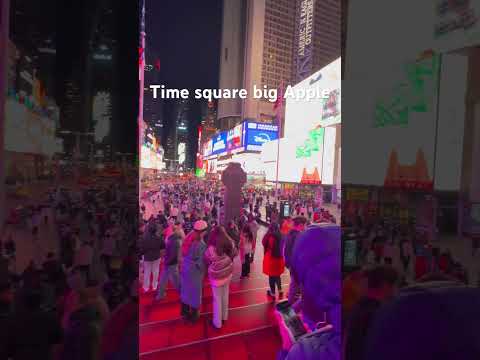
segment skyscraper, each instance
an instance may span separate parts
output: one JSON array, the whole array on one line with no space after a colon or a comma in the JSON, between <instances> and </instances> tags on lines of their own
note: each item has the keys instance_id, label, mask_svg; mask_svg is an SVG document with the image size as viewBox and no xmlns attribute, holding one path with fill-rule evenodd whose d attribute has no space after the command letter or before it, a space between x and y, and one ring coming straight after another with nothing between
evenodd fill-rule
<instances>
[{"instance_id":1,"label":"skyscraper","mask_svg":"<svg viewBox=\"0 0 480 360\"><path fill-rule=\"evenodd\" d=\"M296 0L295 37L295 41L293 57L295 80L296 83L301 81L327 65L336 59L341 56L341 0Z\"/></svg>"},{"instance_id":2,"label":"skyscraper","mask_svg":"<svg viewBox=\"0 0 480 360\"><path fill-rule=\"evenodd\" d=\"M218 119L221 127L230 128L237 123L245 119L252 119L262 122L272 122L275 117L274 104L265 99L254 99L251 95L254 85L258 88L277 89L282 85L292 85L322 68L341 55L341 0L224 0L223 27L220 66L220 88L246 88L250 95L247 99L220 99L218 105Z\"/></svg>"}]
</instances>

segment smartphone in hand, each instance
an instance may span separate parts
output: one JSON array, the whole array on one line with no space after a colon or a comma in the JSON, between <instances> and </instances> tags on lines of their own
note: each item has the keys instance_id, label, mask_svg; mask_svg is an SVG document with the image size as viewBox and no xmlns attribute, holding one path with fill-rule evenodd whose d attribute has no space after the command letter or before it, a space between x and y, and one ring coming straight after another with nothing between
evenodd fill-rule
<instances>
[{"instance_id":1,"label":"smartphone in hand","mask_svg":"<svg viewBox=\"0 0 480 360\"><path fill-rule=\"evenodd\" d=\"M283 321L288 332L293 341L297 341L299 338L307 333L307 330L303 322L299 316L295 312L291 305L287 301L283 301L276 305L276 311L280 316Z\"/></svg>"}]
</instances>

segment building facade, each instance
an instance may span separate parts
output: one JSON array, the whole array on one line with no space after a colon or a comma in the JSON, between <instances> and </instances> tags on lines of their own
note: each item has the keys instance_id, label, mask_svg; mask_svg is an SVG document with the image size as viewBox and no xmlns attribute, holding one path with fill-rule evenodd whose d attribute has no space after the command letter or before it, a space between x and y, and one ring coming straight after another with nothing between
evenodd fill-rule
<instances>
[{"instance_id":1,"label":"building facade","mask_svg":"<svg viewBox=\"0 0 480 360\"><path fill-rule=\"evenodd\" d=\"M276 89L297 83L341 56L341 0L224 0L223 27L220 66L219 88L246 88L250 95L247 99L220 100L218 104L218 120L221 128L230 128L244 119L251 119L256 121L270 123L276 120L276 115L273 102L263 99L254 99L251 95L254 87L264 89ZM298 73L299 61L298 49L302 41L300 31L305 31L306 16L308 16L310 41L309 52L309 68L301 77Z\"/></svg>"}]
</instances>

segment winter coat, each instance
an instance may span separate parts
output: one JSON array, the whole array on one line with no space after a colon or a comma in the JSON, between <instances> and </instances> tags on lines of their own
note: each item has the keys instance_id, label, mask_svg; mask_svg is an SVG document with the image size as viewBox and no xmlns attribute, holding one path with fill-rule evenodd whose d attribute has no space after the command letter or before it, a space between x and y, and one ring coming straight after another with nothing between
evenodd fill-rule
<instances>
[{"instance_id":1,"label":"winter coat","mask_svg":"<svg viewBox=\"0 0 480 360\"><path fill-rule=\"evenodd\" d=\"M284 242L284 248L283 246L284 252L283 252L285 259L285 266L288 268L292 267L291 266L291 259L295 243L295 241L300 233L298 230L291 230L286 236Z\"/></svg>"},{"instance_id":2,"label":"winter coat","mask_svg":"<svg viewBox=\"0 0 480 360\"><path fill-rule=\"evenodd\" d=\"M144 256L144 261L155 261L160 259L160 254L161 250L165 248L164 241L156 236L154 232L154 227L148 227L146 232L144 235L140 245L141 250Z\"/></svg>"},{"instance_id":3,"label":"winter coat","mask_svg":"<svg viewBox=\"0 0 480 360\"><path fill-rule=\"evenodd\" d=\"M203 241L194 241L191 245L186 256L183 257L183 262L181 272L181 282L180 295L182 303L186 304L197 309L200 307L201 303L203 287L203 280L206 272L206 268L203 256L207 247Z\"/></svg>"},{"instance_id":4,"label":"winter coat","mask_svg":"<svg viewBox=\"0 0 480 360\"><path fill-rule=\"evenodd\" d=\"M277 358L279 360L315 360L319 359L326 360L341 360L341 336L339 331L330 331L320 332L316 331L304 336L297 341L288 352L282 351Z\"/></svg>"},{"instance_id":5,"label":"winter coat","mask_svg":"<svg viewBox=\"0 0 480 360\"><path fill-rule=\"evenodd\" d=\"M231 279L233 271L233 258L225 254L221 256L218 255L214 246L209 246L206 251L204 256L205 260L208 265L208 275L212 286L222 286ZM237 254L232 254L234 258Z\"/></svg>"},{"instance_id":6,"label":"winter coat","mask_svg":"<svg viewBox=\"0 0 480 360\"><path fill-rule=\"evenodd\" d=\"M179 261L179 257L180 245L181 238L180 236L176 234L172 234L167 240L165 258L165 264L166 266L170 266L177 265Z\"/></svg>"},{"instance_id":7,"label":"winter coat","mask_svg":"<svg viewBox=\"0 0 480 360\"><path fill-rule=\"evenodd\" d=\"M263 273L269 276L278 276L282 275L285 270L285 260L283 256L278 257L274 257L272 253L273 246L275 241L277 241L273 235L268 234L264 237L263 241L263 245L265 250L265 253L263 261Z\"/></svg>"}]
</instances>

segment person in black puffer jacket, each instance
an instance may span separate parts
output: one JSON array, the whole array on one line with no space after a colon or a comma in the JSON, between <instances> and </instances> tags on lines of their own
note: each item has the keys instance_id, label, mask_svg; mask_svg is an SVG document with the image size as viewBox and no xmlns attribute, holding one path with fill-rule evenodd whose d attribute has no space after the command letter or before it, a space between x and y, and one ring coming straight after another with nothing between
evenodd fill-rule
<instances>
[{"instance_id":1,"label":"person in black puffer jacket","mask_svg":"<svg viewBox=\"0 0 480 360\"><path fill-rule=\"evenodd\" d=\"M157 287L160 262L160 251L165 248L164 242L156 236L156 225L154 221L152 221L147 224L145 233L140 244L141 251L144 257L144 271L143 288L145 292L150 291L150 279L153 274L152 287L155 291Z\"/></svg>"}]
</instances>

